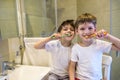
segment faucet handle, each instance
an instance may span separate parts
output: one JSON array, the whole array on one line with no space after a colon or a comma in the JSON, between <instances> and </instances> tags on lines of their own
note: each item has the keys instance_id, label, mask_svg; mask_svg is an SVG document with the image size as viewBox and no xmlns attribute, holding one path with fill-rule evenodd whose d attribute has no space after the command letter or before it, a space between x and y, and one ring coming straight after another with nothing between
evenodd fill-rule
<instances>
[{"instance_id":1,"label":"faucet handle","mask_svg":"<svg viewBox=\"0 0 120 80\"><path fill-rule=\"evenodd\" d=\"M6 75L6 67L8 63L8 61L2 61L2 71L1 75L4 75L2 76Z\"/></svg>"},{"instance_id":2,"label":"faucet handle","mask_svg":"<svg viewBox=\"0 0 120 80\"><path fill-rule=\"evenodd\" d=\"M14 68L15 63L7 61L3 61L2 64L2 72L6 71L7 70L13 70Z\"/></svg>"}]
</instances>

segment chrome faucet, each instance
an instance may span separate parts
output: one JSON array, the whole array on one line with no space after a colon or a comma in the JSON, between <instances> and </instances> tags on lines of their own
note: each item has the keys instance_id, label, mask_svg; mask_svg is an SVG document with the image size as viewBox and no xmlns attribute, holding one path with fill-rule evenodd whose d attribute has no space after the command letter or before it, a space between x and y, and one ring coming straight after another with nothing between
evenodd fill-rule
<instances>
[{"instance_id":1,"label":"chrome faucet","mask_svg":"<svg viewBox=\"0 0 120 80\"><path fill-rule=\"evenodd\" d=\"M15 68L14 69L15 63L13 62L3 61L2 64L2 75L7 75L7 70L14 70Z\"/></svg>"}]
</instances>

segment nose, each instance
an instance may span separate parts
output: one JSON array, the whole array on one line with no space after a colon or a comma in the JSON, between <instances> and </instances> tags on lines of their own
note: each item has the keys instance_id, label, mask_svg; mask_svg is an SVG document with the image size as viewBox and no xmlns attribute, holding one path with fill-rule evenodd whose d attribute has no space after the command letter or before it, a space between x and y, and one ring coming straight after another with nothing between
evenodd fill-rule
<instances>
[{"instance_id":1,"label":"nose","mask_svg":"<svg viewBox=\"0 0 120 80\"><path fill-rule=\"evenodd\" d=\"M84 32L85 34L89 34L90 31L87 29L85 29Z\"/></svg>"},{"instance_id":2,"label":"nose","mask_svg":"<svg viewBox=\"0 0 120 80\"><path fill-rule=\"evenodd\" d=\"M71 29L68 29L67 32L70 33L71 33Z\"/></svg>"},{"instance_id":3,"label":"nose","mask_svg":"<svg viewBox=\"0 0 120 80\"><path fill-rule=\"evenodd\" d=\"M71 31L71 29L68 29L68 31Z\"/></svg>"}]
</instances>

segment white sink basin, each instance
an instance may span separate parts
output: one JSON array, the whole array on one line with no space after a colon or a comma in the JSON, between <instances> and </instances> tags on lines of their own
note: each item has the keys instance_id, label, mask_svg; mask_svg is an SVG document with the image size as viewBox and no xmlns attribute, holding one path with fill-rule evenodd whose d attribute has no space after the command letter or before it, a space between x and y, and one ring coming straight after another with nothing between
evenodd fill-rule
<instances>
[{"instance_id":1,"label":"white sink basin","mask_svg":"<svg viewBox=\"0 0 120 80\"><path fill-rule=\"evenodd\" d=\"M48 80L46 79L48 75L48 73L50 70L50 68L49 67L45 67L31 66L24 65L20 66L14 70L9 73L8 76L8 80Z\"/></svg>"},{"instance_id":2,"label":"white sink basin","mask_svg":"<svg viewBox=\"0 0 120 80\"><path fill-rule=\"evenodd\" d=\"M0 76L0 80L8 80L8 76Z\"/></svg>"}]
</instances>

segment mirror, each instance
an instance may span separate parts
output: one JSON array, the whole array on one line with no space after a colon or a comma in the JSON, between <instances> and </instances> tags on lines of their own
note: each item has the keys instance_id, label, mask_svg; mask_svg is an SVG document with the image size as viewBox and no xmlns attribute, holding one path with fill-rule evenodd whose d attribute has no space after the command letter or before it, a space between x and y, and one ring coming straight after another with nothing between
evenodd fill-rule
<instances>
[{"instance_id":1,"label":"mirror","mask_svg":"<svg viewBox=\"0 0 120 80\"><path fill-rule=\"evenodd\" d=\"M51 35L54 31L55 33L56 28L56 24L55 20L56 22L55 13L55 1L53 0L35 0L37 1L31 0L25 0L20 4L24 4L22 8L22 10L25 15L24 18L25 16L24 20L25 19L23 23L25 24L26 31L24 32L26 32L25 35L27 37L43 37Z\"/></svg>"}]
</instances>

